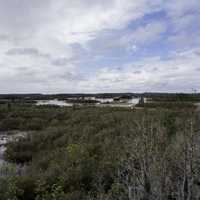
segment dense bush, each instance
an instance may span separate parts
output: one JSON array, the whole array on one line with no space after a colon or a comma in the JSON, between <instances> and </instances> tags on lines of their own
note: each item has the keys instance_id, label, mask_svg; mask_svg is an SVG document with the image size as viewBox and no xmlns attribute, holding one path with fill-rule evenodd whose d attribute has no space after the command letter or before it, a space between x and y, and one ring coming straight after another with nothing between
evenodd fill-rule
<instances>
[{"instance_id":1,"label":"dense bush","mask_svg":"<svg viewBox=\"0 0 200 200\"><path fill-rule=\"evenodd\" d=\"M200 138L199 134L200 126L200 113L192 109L149 109L136 109L134 110L122 108L93 108L85 107L77 109L52 107L45 106L37 107L24 107L23 110L17 106L9 110L5 109L3 113L4 117L1 121L15 117L22 119L25 122L16 123L13 127L20 130L36 130L30 132L27 137L8 144L5 156L8 161L27 165L26 169L21 176L14 176L0 179L0 199L39 200L102 200L106 199L111 200L142 199L146 200L161 199L198 199L200 196L200 166Z\"/></svg>"}]
</instances>

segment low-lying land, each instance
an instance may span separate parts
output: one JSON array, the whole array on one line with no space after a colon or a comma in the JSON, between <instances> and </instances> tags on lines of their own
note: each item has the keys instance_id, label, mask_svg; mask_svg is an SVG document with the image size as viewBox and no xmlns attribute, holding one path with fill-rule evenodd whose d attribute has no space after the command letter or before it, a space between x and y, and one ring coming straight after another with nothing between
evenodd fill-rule
<instances>
[{"instance_id":1,"label":"low-lying land","mask_svg":"<svg viewBox=\"0 0 200 200\"><path fill-rule=\"evenodd\" d=\"M192 101L167 101L166 99L157 101L151 97L154 101L145 103L141 101L136 109L116 107L101 107L81 106L63 107L46 105L38 106L28 100L5 100L0 106L0 135L14 130L25 132L26 136L7 143L4 158L7 164L4 168L5 174L1 173L0 178L0 199L31 200L127 200L186 199L200 199L200 113Z\"/></svg>"}]
</instances>

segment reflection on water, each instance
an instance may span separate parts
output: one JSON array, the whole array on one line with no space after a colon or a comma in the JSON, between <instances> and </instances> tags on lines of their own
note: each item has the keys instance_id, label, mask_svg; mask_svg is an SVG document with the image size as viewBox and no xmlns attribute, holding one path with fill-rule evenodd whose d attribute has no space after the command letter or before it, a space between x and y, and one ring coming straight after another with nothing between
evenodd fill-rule
<instances>
[{"instance_id":1,"label":"reflection on water","mask_svg":"<svg viewBox=\"0 0 200 200\"><path fill-rule=\"evenodd\" d=\"M135 105L139 103L140 98L133 98L129 100L128 99L128 103Z\"/></svg>"},{"instance_id":2,"label":"reflection on water","mask_svg":"<svg viewBox=\"0 0 200 200\"><path fill-rule=\"evenodd\" d=\"M27 135L27 133L18 131L16 132L17 131L9 133L4 133L0 132L0 177L18 176L23 175L26 169L26 165L21 165L8 162L7 163L4 159L4 154L6 150L6 146L9 142L16 141L23 137L26 137Z\"/></svg>"},{"instance_id":3,"label":"reflection on water","mask_svg":"<svg viewBox=\"0 0 200 200\"><path fill-rule=\"evenodd\" d=\"M95 98L95 100L99 101L101 103L112 103L113 102L113 98Z\"/></svg>"},{"instance_id":4,"label":"reflection on water","mask_svg":"<svg viewBox=\"0 0 200 200\"><path fill-rule=\"evenodd\" d=\"M41 100L37 101L36 105L49 105L64 106L73 106L73 104L71 103L67 103L67 102L55 99L53 100Z\"/></svg>"},{"instance_id":5,"label":"reflection on water","mask_svg":"<svg viewBox=\"0 0 200 200\"><path fill-rule=\"evenodd\" d=\"M97 106L102 106L119 107L130 107L135 105L139 103L140 98L134 98L127 100L126 100L123 102L114 102L113 98L95 98L94 96L93 100L95 100L99 102L99 103L94 104ZM51 105L62 106L60 107L66 106L70 107L73 106L73 103L69 103L61 100L53 99L55 100L38 100L36 104L36 105L40 106L38 105Z\"/></svg>"},{"instance_id":6,"label":"reflection on water","mask_svg":"<svg viewBox=\"0 0 200 200\"><path fill-rule=\"evenodd\" d=\"M24 132L22 132L18 131L20 132L11 133L7 134L9 133L0 132L0 168L5 165L8 164L4 159L4 154L6 150L6 145L10 142L18 140L18 139L26 136L28 134Z\"/></svg>"}]
</instances>

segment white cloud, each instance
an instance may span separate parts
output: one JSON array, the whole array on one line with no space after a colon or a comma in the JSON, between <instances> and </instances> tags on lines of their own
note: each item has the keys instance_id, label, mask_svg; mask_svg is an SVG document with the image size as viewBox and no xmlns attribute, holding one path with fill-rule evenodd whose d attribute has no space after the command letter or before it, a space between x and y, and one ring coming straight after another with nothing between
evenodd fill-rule
<instances>
[{"instance_id":1,"label":"white cloud","mask_svg":"<svg viewBox=\"0 0 200 200\"><path fill-rule=\"evenodd\" d=\"M144 26L141 26L135 30L129 35L123 38L126 40L132 41L133 42L137 44L148 44L157 40L160 38L161 34L165 32L167 27L166 28L166 24L163 22L155 21L157 22L152 22Z\"/></svg>"},{"instance_id":2,"label":"white cloud","mask_svg":"<svg viewBox=\"0 0 200 200\"><path fill-rule=\"evenodd\" d=\"M148 5L146 0L135 1L123 0L113 0L109 1L103 0L96 0L98 1L88 0L84 1L80 0L63 0L59 1L49 0L44 1L36 0L0 0L0 42L1 46L0 55L0 79L1 87L0 92L14 92L33 91L56 92L56 88L66 92L71 88L70 83L71 79L76 78L80 75L76 66L69 62L71 58L77 57L77 53L70 44L76 43L84 46L90 40L95 38L101 31L108 30L118 30L123 28L132 20L138 19L153 9L157 9L157 1ZM61 59L67 61L62 63L62 67L57 61ZM66 76L66 80L62 79Z\"/></svg>"},{"instance_id":3,"label":"white cloud","mask_svg":"<svg viewBox=\"0 0 200 200\"><path fill-rule=\"evenodd\" d=\"M193 88L199 89L200 81L199 77L200 75L200 71L198 70L200 67L200 49L194 49L190 51L179 52L172 54L169 58L164 60L158 57L146 59L142 61L135 63L130 63L124 66L116 67L114 70L108 67L100 70L96 73L96 75L85 81L81 82L82 89L87 88L86 91L94 92L96 91L101 92L101 91L105 92L130 91L134 92L147 91L169 91L176 92L174 91L191 92L192 87Z\"/></svg>"},{"instance_id":4,"label":"white cloud","mask_svg":"<svg viewBox=\"0 0 200 200\"><path fill-rule=\"evenodd\" d=\"M189 0L191 1L185 0L175 0L177 1L171 0L169 0L164 2L164 7L168 15L173 18L178 18L183 17L187 14L197 12L199 12L199 6L200 8L199 0Z\"/></svg>"},{"instance_id":5,"label":"white cloud","mask_svg":"<svg viewBox=\"0 0 200 200\"><path fill-rule=\"evenodd\" d=\"M44 1L34 0L29 1L23 0L20 1L16 0L0 0L0 13L1 30L7 34L11 33L14 37L27 37L31 36L47 37L52 37L66 43L80 42L84 42L94 37L97 31L101 31L105 29L119 29L126 26L129 21L137 19L141 17L145 14L157 8L159 0L157 0L151 3L147 0L134 1L126 0L123 1L119 0L103 1L98 0L94 1L88 0L84 1L80 0L73 0L75 1L67 0L58 1L48 0Z\"/></svg>"},{"instance_id":6,"label":"white cloud","mask_svg":"<svg viewBox=\"0 0 200 200\"><path fill-rule=\"evenodd\" d=\"M176 1L170 0L165 2L164 7L165 11L167 14L169 26L169 31L172 33L169 35L168 42L174 47L172 48L187 49L191 48L194 46L199 46L200 44L200 40L198 36L200 33L200 27L199 20L200 14L199 12L200 8L200 4L199 0L190 0L192 1L184 0L178 0Z\"/></svg>"},{"instance_id":7,"label":"white cloud","mask_svg":"<svg viewBox=\"0 0 200 200\"><path fill-rule=\"evenodd\" d=\"M149 45L158 42L166 32L171 32L170 36L164 38L167 42L175 46L173 50L176 50L176 46L187 47L183 49L189 49L200 44L198 37L199 33L194 27L197 22L198 11L200 7L199 0L179 0L175 1L171 0L167 1L161 0L123 0L61 0L57 1L53 0L0 0L0 86L0 92L55 92L88 92L140 90L155 88L170 80L169 84L166 88L173 88L172 84L176 81L183 83L184 78L191 83L192 79L188 78L188 75L193 78L195 84L199 83L196 76L199 72L194 72L194 67L198 67L199 57L194 52L185 58L176 55L170 60L140 58L141 60L128 65L124 63L120 58L121 53L128 54L129 50L134 54ZM158 11L165 11L167 15L167 20L156 18L152 15ZM111 60L115 53L116 62L111 64L102 61L105 55ZM146 14L151 14L153 18L144 23L140 23ZM136 22L138 25L133 28L127 28L130 24ZM88 69L87 63L82 62L85 58L89 63L92 69ZM113 65L122 68L118 71ZM183 88L180 84L177 88Z\"/></svg>"}]
</instances>

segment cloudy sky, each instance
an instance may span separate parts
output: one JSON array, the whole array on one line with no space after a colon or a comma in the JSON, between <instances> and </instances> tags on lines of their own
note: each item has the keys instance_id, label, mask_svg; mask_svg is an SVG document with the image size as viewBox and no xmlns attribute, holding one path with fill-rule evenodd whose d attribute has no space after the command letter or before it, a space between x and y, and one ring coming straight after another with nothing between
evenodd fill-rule
<instances>
[{"instance_id":1,"label":"cloudy sky","mask_svg":"<svg viewBox=\"0 0 200 200\"><path fill-rule=\"evenodd\" d=\"M0 93L69 93L120 92L148 92L152 91L185 92L190 92L194 89L200 90L200 0L194 0L73 0L0 0Z\"/></svg>"}]
</instances>

